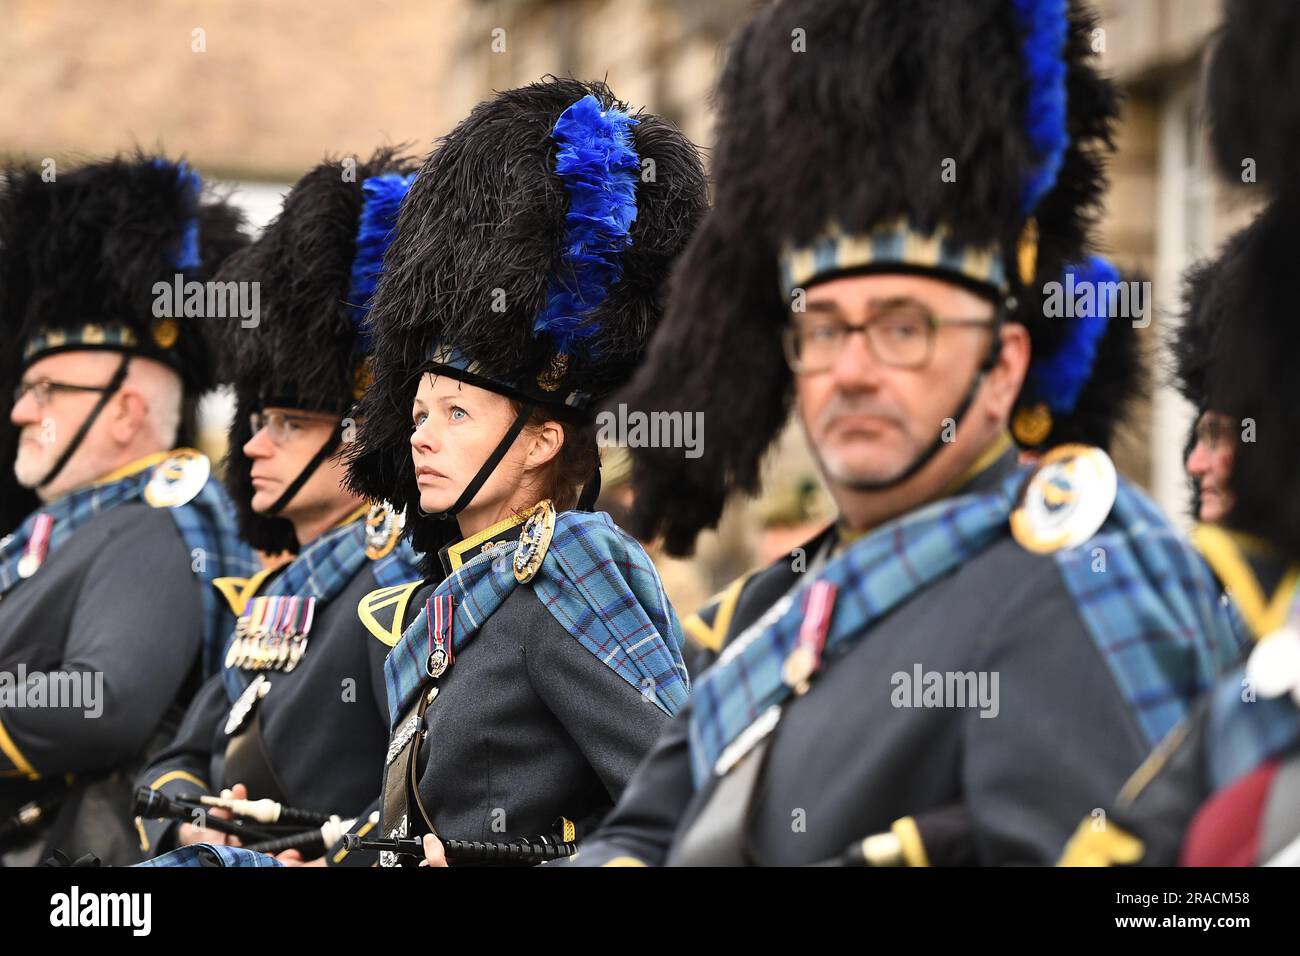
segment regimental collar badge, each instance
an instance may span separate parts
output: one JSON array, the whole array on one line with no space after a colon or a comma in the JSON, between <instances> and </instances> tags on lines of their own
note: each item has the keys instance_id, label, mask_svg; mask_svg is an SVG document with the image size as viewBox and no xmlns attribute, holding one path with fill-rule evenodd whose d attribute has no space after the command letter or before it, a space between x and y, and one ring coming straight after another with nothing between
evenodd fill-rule
<instances>
[{"instance_id":1,"label":"regimental collar badge","mask_svg":"<svg viewBox=\"0 0 1300 956\"><path fill-rule=\"evenodd\" d=\"M1024 548L1034 553L1048 553L1076 547L1093 537L1103 525L1113 506L1118 492L1118 477L1113 463L1103 449L1079 444L1067 444L1053 449L1044 456L1040 465L1026 484L1019 504L1009 517L1013 538Z\"/></svg>"},{"instance_id":2,"label":"regimental collar badge","mask_svg":"<svg viewBox=\"0 0 1300 956\"><path fill-rule=\"evenodd\" d=\"M156 466L143 492L144 500L153 508L172 508L187 504L201 491L211 475L210 461L204 454L196 450L187 448L177 450L169 457Z\"/></svg>"},{"instance_id":3,"label":"regimental collar badge","mask_svg":"<svg viewBox=\"0 0 1300 956\"><path fill-rule=\"evenodd\" d=\"M372 506L365 520L365 555L371 560L378 560L390 554L396 546L404 527L403 516L396 513L392 507L385 502Z\"/></svg>"},{"instance_id":4,"label":"regimental collar badge","mask_svg":"<svg viewBox=\"0 0 1300 956\"><path fill-rule=\"evenodd\" d=\"M514 575L518 583L526 583L532 579L541 566L553 536L556 517L556 512L550 499L539 503L524 524L514 556L513 563Z\"/></svg>"}]
</instances>

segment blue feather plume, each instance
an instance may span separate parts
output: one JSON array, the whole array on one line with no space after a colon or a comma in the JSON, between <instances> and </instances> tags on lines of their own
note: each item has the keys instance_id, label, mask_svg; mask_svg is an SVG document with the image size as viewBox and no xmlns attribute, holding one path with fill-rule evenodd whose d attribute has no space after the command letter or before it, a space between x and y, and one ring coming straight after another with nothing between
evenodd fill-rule
<instances>
[{"instance_id":1,"label":"blue feather plume","mask_svg":"<svg viewBox=\"0 0 1300 956\"><path fill-rule=\"evenodd\" d=\"M551 134L557 144L556 171L569 195L560 265L549 286L546 305L533 324L533 335L549 334L558 353L572 355L580 343L600 330L587 318L623 275L622 252L631 245L630 229L637 216L636 183L641 164L629 130L638 122L626 113L616 109L603 110L597 97L589 94L568 107L558 119Z\"/></svg>"},{"instance_id":2,"label":"blue feather plume","mask_svg":"<svg viewBox=\"0 0 1300 956\"><path fill-rule=\"evenodd\" d=\"M1040 156L1040 164L1029 176L1023 186L1021 209L1027 215L1055 184L1069 140L1066 126L1067 106L1065 50L1068 26L1068 0L1013 0L1014 11L1024 31L1022 46L1029 86L1025 122L1025 128L1031 143Z\"/></svg>"},{"instance_id":3,"label":"blue feather plume","mask_svg":"<svg viewBox=\"0 0 1300 956\"><path fill-rule=\"evenodd\" d=\"M1073 275L1073 288L1076 294L1087 286L1092 285L1092 308L1076 314L1061 346L1052 356L1031 365L1030 374L1032 392L1056 414L1068 414L1073 411L1084 388L1091 376L1099 345L1110 318L1104 284L1119 282L1119 273L1110 262L1100 256L1092 256L1085 264L1067 267L1066 276Z\"/></svg>"},{"instance_id":4,"label":"blue feather plume","mask_svg":"<svg viewBox=\"0 0 1300 956\"><path fill-rule=\"evenodd\" d=\"M365 322L376 286L383 271L383 259L396 233L396 225L400 204L412 185L415 175L390 172L366 178L362 184L363 201L360 215L348 297L349 316L357 332L359 349L363 355L371 352L371 333Z\"/></svg>"},{"instance_id":5,"label":"blue feather plume","mask_svg":"<svg viewBox=\"0 0 1300 956\"><path fill-rule=\"evenodd\" d=\"M179 248L173 262L175 268L185 271L199 269L202 263L199 244L199 226L197 217L188 217L183 226ZM160 157L154 159L152 164L156 168L174 168L183 189L191 195L197 208L202 190L202 181L200 175L183 160L174 164Z\"/></svg>"}]
</instances>

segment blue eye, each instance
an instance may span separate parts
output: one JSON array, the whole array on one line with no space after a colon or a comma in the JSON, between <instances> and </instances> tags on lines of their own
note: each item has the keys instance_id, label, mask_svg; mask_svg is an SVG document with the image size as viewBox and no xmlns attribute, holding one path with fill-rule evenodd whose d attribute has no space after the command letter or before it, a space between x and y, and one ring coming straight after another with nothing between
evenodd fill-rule
<instances>
[{"instance_id":1,"label":"blue eye","mask_svg":"<svg viewBox=\"0 0 1300 956\"><path fill-rule=\"evenodd\" d=\"M418 430L427 420L427 413L419 413L413 417L413 430Z\"/></svg>"},{"instance_id":2,"label":"blue eye","mask_svg":"<svg viewBox=\"0 0 1300 956\"><path fill-rule=\"evenodd\" d=\"M461 421L468 417L467 411L457 406L453 406L451 409L451 421Z\"/></svg>"}]
</instances>

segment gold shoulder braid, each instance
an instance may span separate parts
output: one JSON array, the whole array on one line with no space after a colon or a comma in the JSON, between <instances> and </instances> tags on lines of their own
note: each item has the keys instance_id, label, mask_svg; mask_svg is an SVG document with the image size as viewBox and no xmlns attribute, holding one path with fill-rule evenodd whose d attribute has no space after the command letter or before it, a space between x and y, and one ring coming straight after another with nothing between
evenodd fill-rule
<instances>
[{"instance_id":1,"label":"gold shoulder braid","mask_svg":"<svg viewBox=\"0 0 1300 956\"><path fill-rule=\"evenodd\" d=\"M549 499L539 503L526 522L520 535L519 544L514 556L513 567L515 577L518 583L526 583L531 580L541 566L553 536L556 514L553 504Z\"/></svg>"}]
</instances>

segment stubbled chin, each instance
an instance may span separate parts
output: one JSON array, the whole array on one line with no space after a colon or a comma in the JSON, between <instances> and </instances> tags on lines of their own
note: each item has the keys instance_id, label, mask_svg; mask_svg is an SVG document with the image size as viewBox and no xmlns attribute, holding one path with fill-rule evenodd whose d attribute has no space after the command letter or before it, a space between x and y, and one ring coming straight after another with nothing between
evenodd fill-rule
<instances>
[{"instance_id":1,"label":"stubbled chin","mask_svg":"<svg viewBox=\"0 0 1300 956\"><path fill-rule=\"evenodd\" d=\"M19 484L25 488L33 488L46 467L43 461L31 456L25 456L20 453L13 467L14 474Z\"/></svg>"},{"instance_id":2,"label":"stubbled chin","mask_svg":"<svg viewBox=\"0 0 1300 956\"><path fill-rule=\"evenodd\" d=\"M824 454L823 459L830 475L843 481L879 481L888 479L899 472L907 463L892 444L860 441L846 443Z\"/></svg>"}]
</instances>

